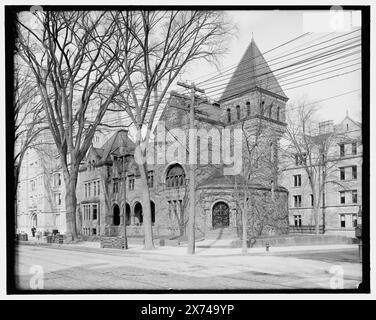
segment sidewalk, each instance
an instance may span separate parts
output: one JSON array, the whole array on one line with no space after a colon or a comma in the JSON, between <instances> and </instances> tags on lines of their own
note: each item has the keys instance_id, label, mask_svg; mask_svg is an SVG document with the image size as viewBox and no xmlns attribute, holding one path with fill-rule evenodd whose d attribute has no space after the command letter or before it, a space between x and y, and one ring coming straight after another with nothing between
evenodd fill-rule
<instances>
[{"instance_id":1,"label":"sidewalk","mask_svg":"<svg viewBox=\"0 0 376 320\"><path fill-rule=\"evenodd\" d=\"M36 241L32 239L28 241L20 241L19 244L24 245L35 245L59 249L74 250L92 252L127 254L148 254L174 256L187 256L187 249L186 245L176 246L158 246L156 242L155 250L144 250L142 244L130 244L128 250L100 248L100 243L86 241L68 244L49 244ZM248 255L273 255L273 253L286 253L318 251L345 250L354 249L358 249L358 245L354 244L341 244L337 245L324 245L296 246L270 247L268 252L264 247L252 248L248 248ZM228 256L233 255L235 256L242 255L242 248L229 248L207 247L204 248L200 247L200 243L209 240L205 240L196 243L196 248L195 255L200 256Z\"/></svg>"}]
</instances>

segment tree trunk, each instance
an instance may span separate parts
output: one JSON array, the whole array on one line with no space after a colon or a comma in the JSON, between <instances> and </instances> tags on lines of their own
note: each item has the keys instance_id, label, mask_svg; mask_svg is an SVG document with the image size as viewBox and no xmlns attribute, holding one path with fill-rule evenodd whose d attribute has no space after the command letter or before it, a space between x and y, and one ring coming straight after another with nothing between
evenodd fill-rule
<instances>
[{"instance_id":1,"label":"tree trunk","mask_svg":"<svg viewBox=\"0 0 376 320\"><path fill-rule=\"evenodd\" d=\"M143 217L144 235L144 248L148 250L154 249L153 236L152 228L151 213L150 196L149 187L147 181L147 174L145 165L140 164L138 165L140 172L141 176L142 194Z\"/></svg>"},{"instance_id":2,"label":"tree trunk","mask_svg":"<svg viewBox=\"0 0 376 320\"><path fill-rule=\"evenodd\" d=\"M78 168L74 173L72 168L72 172L69 174L65 169L64 173L65 187L66 193L65 197L66 211L66 235L72 236L73 240L77 238L76 215L76 204L77 206L76 189L78 172Z\"/></svg>"},{"instance_id":3,"label":"tree trunk","mask_svg":"<svg viewBox=\"0 0 376 320\"><path fill-rule=\"evenodd\" d=\"M246 255L248 246L247 245L247 223L246 206L247 208L246 199L246 193L244 193L243 205L242 216L242 254Z\"/></svg>"}]
</instances>

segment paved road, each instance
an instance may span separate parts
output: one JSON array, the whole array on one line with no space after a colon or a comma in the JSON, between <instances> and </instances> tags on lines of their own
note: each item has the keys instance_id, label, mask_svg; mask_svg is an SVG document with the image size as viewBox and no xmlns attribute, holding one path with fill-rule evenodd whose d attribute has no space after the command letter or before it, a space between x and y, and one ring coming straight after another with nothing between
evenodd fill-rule
<instances>
[{"instance_id":1,"label":"paved road","mask_svg":"<svg viewBox=\"0 0 376 320\"><path fill-rule=\"evenodd\" d=\"M182 256L159 254L157 250L153 252L106 251L105 249L87 250L78 250L61 249L49 247L20 245L16 249L16 273L18 289L28 289L35 284L35 276L38 272L43 271L43 289L54 289L72 290L81 289L120 289L124 290L135 289L160 289L164 290L177 289L297 289L328 288L341 282L333 281L334 272L340 276L343 269L343 288L356 288L361 281L361 266L355 249L292 253L254 254L246 256L236 255L208 256Z\"/></svg>"}]
</instances>

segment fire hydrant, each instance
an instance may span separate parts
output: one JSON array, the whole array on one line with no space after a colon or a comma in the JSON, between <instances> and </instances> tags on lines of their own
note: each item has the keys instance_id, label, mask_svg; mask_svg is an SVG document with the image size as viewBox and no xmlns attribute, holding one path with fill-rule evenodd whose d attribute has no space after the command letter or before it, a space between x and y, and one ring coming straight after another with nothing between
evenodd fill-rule
<instances>
[{"instance_id":1,"label":"fire hydrant","mask_svg":"<svg viewBox=\"0 0 376 320\"><path fill-rule=\"evenodd\" d=\"M266 251L270 251L269 250L270 245L268 241L266 244Z\"/></svg>"}]
</instances>

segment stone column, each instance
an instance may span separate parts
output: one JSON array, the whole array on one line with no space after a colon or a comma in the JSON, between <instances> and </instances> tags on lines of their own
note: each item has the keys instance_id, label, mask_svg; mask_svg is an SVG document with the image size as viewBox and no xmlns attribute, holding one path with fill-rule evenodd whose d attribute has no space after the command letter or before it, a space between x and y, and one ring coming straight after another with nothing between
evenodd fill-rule
<instances>
[{"instance_id":1,"label":"stone column","mask_svg":"<svg viewBox=\"0 0 376 320\"><path fill-rule=\"evenodd\" d=\"M132 226L135 225L135 217L134 206L132 207L130 207L130 213L131 217L130 221L131 219L130 223Z\"/></svg>"}]
</instances>

